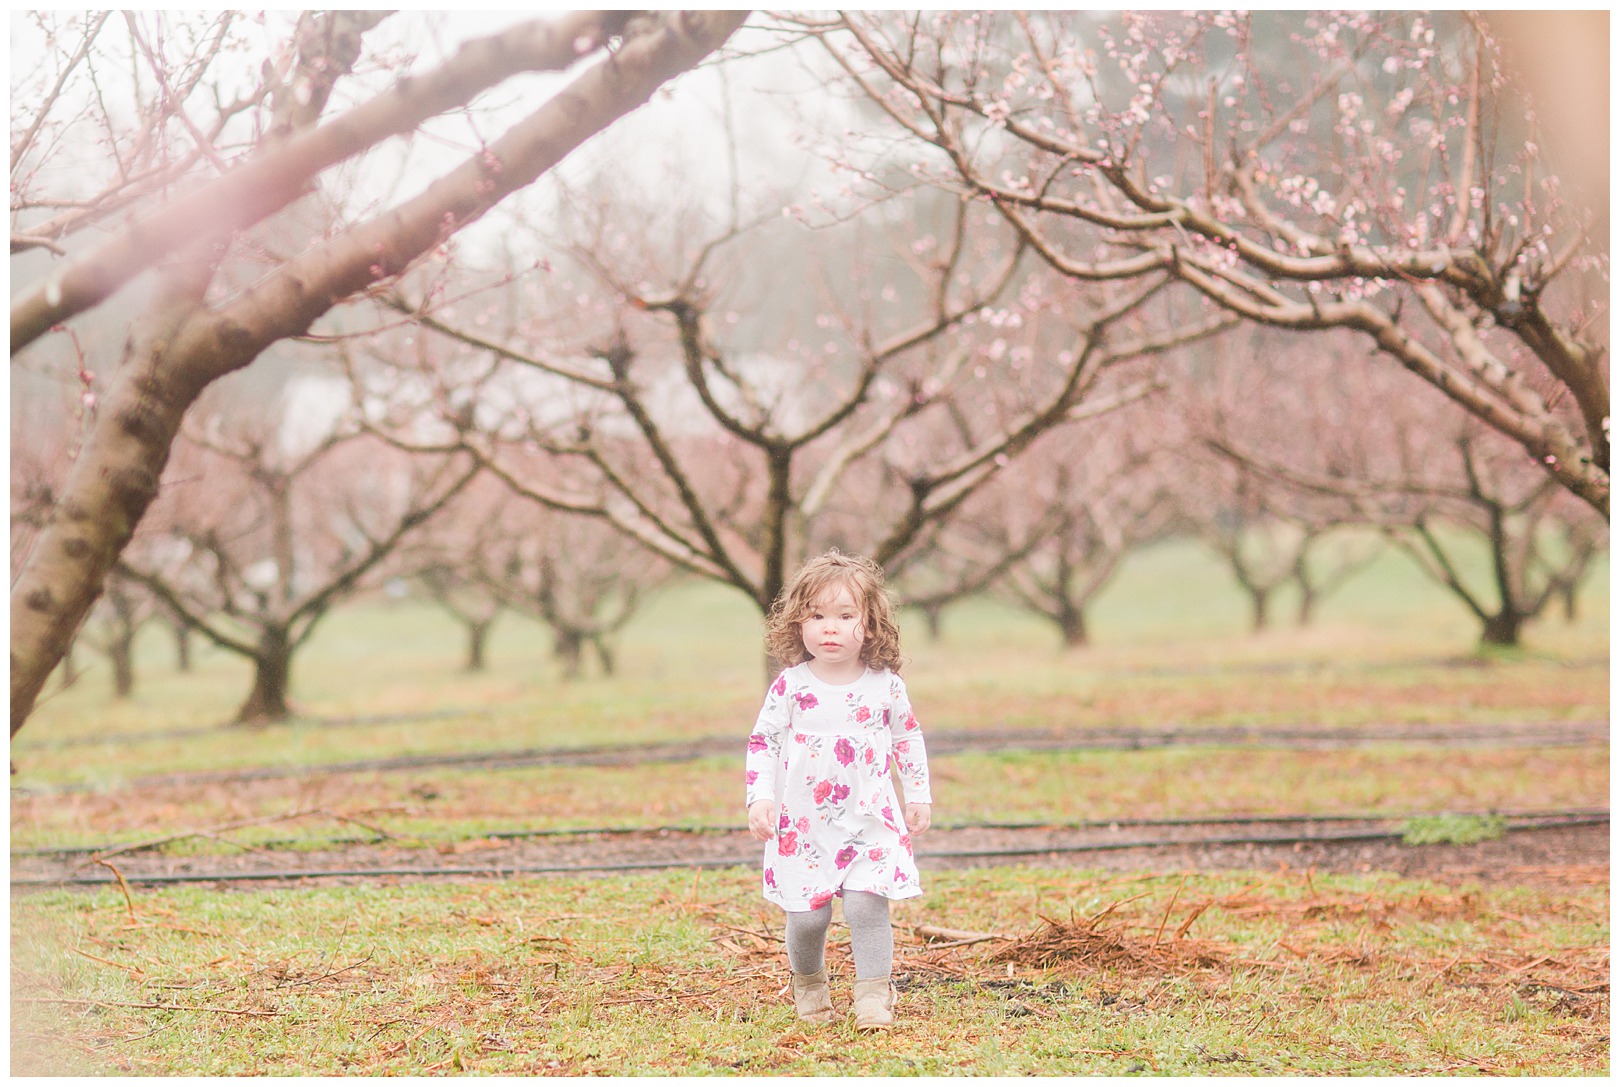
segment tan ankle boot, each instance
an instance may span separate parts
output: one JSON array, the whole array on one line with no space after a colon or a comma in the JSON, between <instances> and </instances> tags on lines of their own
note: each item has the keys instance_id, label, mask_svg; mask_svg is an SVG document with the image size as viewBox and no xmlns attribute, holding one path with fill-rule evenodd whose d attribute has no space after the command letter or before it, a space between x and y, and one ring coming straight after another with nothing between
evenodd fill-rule
<instances>
[{"instance_id":1,"label":"tan ankle boot","mask_svg":"<svg viewBox=\"0 0 1620 1087\"><path fill-rule=\"evenodd\" d=\"M837 1018L832 1006L827 973L825 968L814 974L792 974L791 985L796 1011L801 1020L819 1023L831 1023Z\"/></svg>"},{"instance_id":2,"label":"tan ankle boot","mask_svg":"<svg viewBox=\"0 0 1620 1087\"><path fill-rule=\"evenodd\" d=\"M885 1029L893 1025L893 1010L897 995L888 976L870 979L857 979L854 983L854 1001L852 1010L854 1014L856 1028L864 1030Z\"/></svg>"}]
</instances>

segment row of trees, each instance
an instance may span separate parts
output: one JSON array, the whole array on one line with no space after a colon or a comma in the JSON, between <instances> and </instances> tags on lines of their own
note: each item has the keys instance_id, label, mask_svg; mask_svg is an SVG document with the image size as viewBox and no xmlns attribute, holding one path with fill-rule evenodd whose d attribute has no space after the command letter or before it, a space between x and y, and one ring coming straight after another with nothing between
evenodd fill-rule
<instances>
[{"instance_id":1,"label":"row of trees","mask_svg":"<svg viewBox=\"0 0 1620 1087\"><path fill-rule=\"evenodd\" d=\"M1569 606L1603 539L1602 521L1475 426L1440 432L1427 405L1376 421L1344 409L1371 394L1344 385L1349 367L1337 359L1306 383L1283 383L1272 370L1312 364L1267 347L1268 335L1242 335L1208 344L1170 386L1096 418L1074 421L1045 433L1014 467L975 491L950 517L928 520L920 540L889 567L900 596L936 627L942 610L969 595L988 591L1048 619L1066 647L1088 643L1087 612L1126 558L1143 546L1174 537L1195 538L1223 561L1250 601L1253 630L1272 624L1274 598L1286 589L1298 602L1297 622L1390 546L1401 548L1479 619L1482 641L1508 646L1554 601ZM680 568L599 518L556 511L521 493L499 472L477 472L464 451L408 452L362 427L353 411L311 424L313 403L331 403L340 390L330 382L310 382L305 402L210 413L176 442L173 477L124 555L80 641L110 659L116 691L130 691L133 637L144 621L171 625L182 662L192 634L253 663L254 683L237 716L255 724L286 718L294 655L335 606L400 581L439 604L466 632L466 668L480 669L491 628L504 611L525 615L549 627L565 677L580 674L588 650L611 675L614 638L646 596ZM740 482L734 466L709 456L699 441L679 478L692 493L723 493ZM853 520L818 522L806 546L850 545ZM652 448L618 450L629 475L663 471ZM51 474L19 464L20 500ZM734 495L733 524L742 525L747 496ZM1360 381L1393 379L1362 362ZM972 400L952 400L956 414L972 410ZM1266 420L1308 421L1303 431Z\"/></svg>"},{"instance_id":2,"label":"row of trees","mask_svg":"<svg viewBox=\"0 0 1620 1087\"><path fill-rule=\"evenodd\" d=\"M593 589L499 543L506 509L583 520L671 568L725 583L765 610L799 557L831 544L872 555L927 609L994 582L1043 608L1072 640L1084 637L1084 606L1130 546L1157 533L1198 531L1228 556L1255 601L1256 622L1281 578L1299 578L1309 601L1343 577L1309 558L1339 525L1378 525L1478 613L1486 640L1511 643L1521 624L1578 577L1607 520L1606 268L1604 242L1562 195L1487 27L1456 16L981 13L764 19L785 49L847 97L811 158L838 192L745 179L730 113L724 177L629 179L634 143L593 144L597 167L583 186L504 204L501 245L459 250L450 239L678 72L712 54L742 15L585 16L530 24L467 45L439 68L362 100L327 124L316 124L330 92L364 56L375 14L300 19L292 41L243 99L216 93L200 127L181 91L202 87L231 39L229 19L167 63L130 18L144 71L187 72L151 98L151 164L117 153L122 119L100 109L118 164L90 200L56 200L60 92L13 96L38 108L13 151L13 250L63 254L13 306L13 357L38 342L87 414L83 445L20 489L33 538L13 544L13 731L113 569L145 587L191 626L257 661L285 660L334 601L434 523L478 526L501 569L530 562L526 600ZM357 182L331 169L527 68L566 68L605 49L573 83L416 197L355 212ZM274 355L342 377L341 419L304 437L252 437L205 394L274 344ZM318 462L373 485L365 496L315 498L326 541L290 539L291 500L206 497L227 479L254 477L243 451L277 447L273 478L287 491ZM109 378L76 346L88 341L93 308L158 260L150 303ZM183 203L166 204L95 247L64 248L97 220L58 211L86 205L100 216L167 186L217 173ZM485 545L466 539L446 550L434 578L474 629L493 603L467 604L468 586L492 580L463 559ZM213 535L162 528L190 488L243 520ZM1493 584L1470 586L1444 524L1468 527L1491 555ZM71 86L106 21L80 22L81 47L42 86ZM269 551L242 563L220 541L262 537ZM249 700L254 715L278 712L273 699Z\"/></svg>"}]
</instances>

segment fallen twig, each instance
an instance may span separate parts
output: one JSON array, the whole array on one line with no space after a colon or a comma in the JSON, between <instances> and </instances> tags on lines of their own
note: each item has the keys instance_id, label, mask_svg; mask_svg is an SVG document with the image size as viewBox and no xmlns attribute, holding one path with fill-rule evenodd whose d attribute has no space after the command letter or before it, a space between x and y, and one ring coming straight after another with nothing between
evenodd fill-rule
<instances>
[{"instance_id":1,"label":"fallen twig","mask_svg":"<svg viewBox=\"0 0 1620 1087\"><path fill-rule=\"evenodd\" d=\"M763 932L722 922L714 922L717 927L752 936L770 942L782 942L783 937L770 933Z\"/></svg>"},{"instance_id":2,"label":"fallen twig","mask_svg":"<svg viewBox=\"0 0 1620 1087\"><path fill-rule=\"evenodd\" d=\"M83 957L123 970L132 974L145 976L143 968L129 966L89 953L77 948L71 949Z\"/></svg>"},{"instance_id":3,"label":"fallen twig","mask_svg":"<svg viewBox=\"0 0 1620 1087\"><path fill-rule=\"evenodd\" d=\"M937 939L949 942L939 943L926 943L929 949L934 950L971 945L994 940L1010 941L1018 938L1010 935L962 930L930 925L916 925L912 931L926 942Z\"/></svg>"},{"instance_id":4,"label":"fallen twig","mask_svg":"<svg viewBox=\"0 0 1620 1087\"><path fill-rule=\"evenodd\" d=\"M124 896L131 923L135 921L135 910L131 893L125 880L118 868L104 859L100 854L91 856L92 861L99 865L108 869L116 879Z\"/></svg>"},{"instance_id":5,"label":"fallen twig","mask_svg":"<svg viewBox=\"0 0 1620 1087\"><path fill-rule=\"evenodd\" d=\"M1184 874L1165 909L1151 946L1157 946L1167 923L1172 909L1187 881L1188 876Z\"/></svg>"},{"instance_id":6,"label":"fallen twig","mask_svg":"<svg viewBox=\"0 0 1620 1087\"><path fill-rule=\"evenodd\" d=\"M312 985L351 970L371 960L372 956L368 955L360 960L334 971L312 978L295 980L290 984L301 985Z\"/></svg>"}]
</instances>

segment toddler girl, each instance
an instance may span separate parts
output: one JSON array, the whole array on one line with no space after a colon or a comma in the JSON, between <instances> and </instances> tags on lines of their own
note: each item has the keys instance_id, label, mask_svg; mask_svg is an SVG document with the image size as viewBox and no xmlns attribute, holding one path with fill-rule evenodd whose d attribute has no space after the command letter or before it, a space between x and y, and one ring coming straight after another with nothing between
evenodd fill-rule
<instances>
[{"instance_id":1,"label":"toddler girl","mask_svg":"<svg viewBox=\"0 0 1620 1087\"><path fill-rule=\"evenodd\" d=\"M895 996L890 979L894 951L888 901L922 894L910 840L929 826L931 797L924 743L899 672L899 637L878 564L832 551L807 561L787 583L768 617L767 647L774 659L789 666L773 682L748 743L746 779L749 829L765 841L763 895L786 910L786 940L795 1004L800 1018L821 1023L835 1020L823 955L833 899L841 896L856 970L853 1010L858 1029L890 1027ZM903 813L890 777L891 760L899 767L906 797Z\"/></svg>"}]
</instances>

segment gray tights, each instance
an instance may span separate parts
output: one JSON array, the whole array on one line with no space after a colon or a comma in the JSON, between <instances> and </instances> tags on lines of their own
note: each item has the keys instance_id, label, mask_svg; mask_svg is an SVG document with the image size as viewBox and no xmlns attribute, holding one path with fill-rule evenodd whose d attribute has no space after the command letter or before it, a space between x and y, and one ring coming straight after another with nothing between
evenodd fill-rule
<instances>
[{"instance_id":1,"label":"gray tights","mask_svg":"<svg viewBox=\"0 0 1620 1087\"><path fill-rule=\"evenodd\" d=\"M888 899L872 893L846 890L843 894L843 914L850 931L851 951L855 963L857 979L887 977L892 970L893 942ZM826 937L833 909L829 902L818 909L806 912L788 912L786 916L786 942L790 968L796 974L814 974L823 970Z\"/></svg>"}]
</instances>

